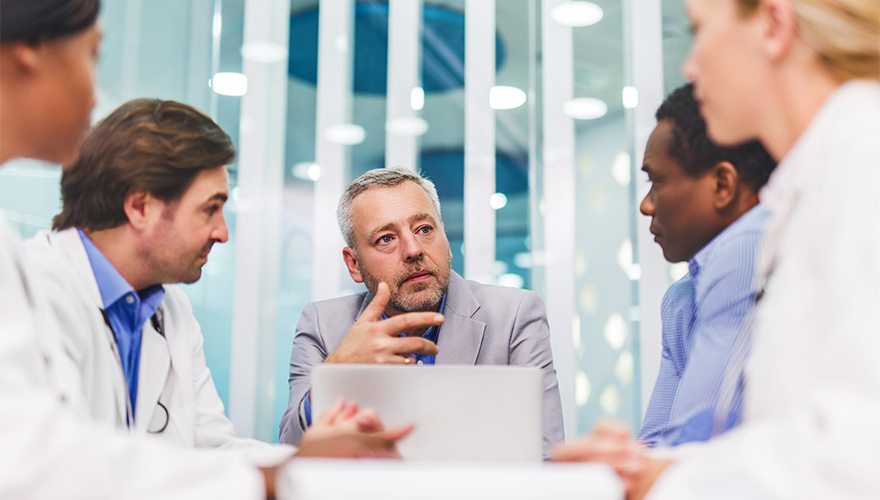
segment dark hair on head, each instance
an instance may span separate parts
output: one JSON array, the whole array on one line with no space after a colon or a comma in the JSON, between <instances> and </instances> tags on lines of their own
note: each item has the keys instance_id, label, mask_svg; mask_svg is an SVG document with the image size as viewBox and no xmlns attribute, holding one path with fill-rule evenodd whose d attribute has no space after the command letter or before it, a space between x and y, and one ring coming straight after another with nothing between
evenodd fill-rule
<instances>
[{"instance_id":1,"label":"dark hair on head","mask_svg":"<svg viewBox=\"0 0 880 500\"><path fill-rule=\"evenodd\" d=\"M227 165L234 159L235 153L231 139L212 119L186 104L156 99L136 99L122 105L101 121L90 131L80 149L79 156L73 165L63 171L61 180L62 212L53 219L53 228L59 230L74 227L92 230L114 228L128 221L123 207L125 199L133 190L143 190L155 197L170 202L178 200L189 187L200 172Z\"/></svg>"},{"instance_id":2,"label":"dark hair on head","mask_svg":"<svg viewBox=\"0 0 880 500\"><path fill-rule=\"evenodd\" d=\"M678 162L684 171L693 177L700 176L722 161L730 162L737 170L741 181L757 191L767 182L776 163L759 142L751 141L732 147L721 147L712 142L707 136L705 123L699 112L699 108L694 96L693 84L687 84L673 91L664 101L656 112L656 121L667 120L672 124L672 140L669 146L668 154Z\"/></svg>"},{"instance_id":3,"label":"dark hair on head","mask_svg":"<svg viewBox=\"0 0 880 500\"><path fill-rule=\"evenodd\" d=\"M60 38L78 33L90 27L96 22L100 8L100 0L0 0L0 42L22 42L35 43Z\"/></svg>"}]
</instances>

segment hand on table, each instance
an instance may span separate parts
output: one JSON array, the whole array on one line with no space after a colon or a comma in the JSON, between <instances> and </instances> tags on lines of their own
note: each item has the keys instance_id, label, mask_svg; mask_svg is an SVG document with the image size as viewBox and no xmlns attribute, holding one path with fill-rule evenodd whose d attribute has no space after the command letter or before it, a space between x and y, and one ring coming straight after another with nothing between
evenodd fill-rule
<instances>
[{"instance_id":1,"label":"hand on table","mask_svg":"<svg viewBox=\"0 0 880 500\"><path fill-rule=\"evenodd\" d=\"M380 283L373 299L364 310L358 320L337 347L326 359L325 363L400 364L408 364L411 360L409 354L436 355L438 351L436 344L421 337L398 337L399 333L441 324L444 316L435 312L417 312L400 314L384 320L381 319L390 298L390 292L386 283Z\"/></svg>"},{"instance_id":2,"label":"hand on table","mask_svg":"<svg viewBox=\"0 0 880 500\"><path fill-rule=\"evenodd\" d=\"M610 420L600 420L590 433L576 440L556 446L551 459L561 462L599 462L610 466L618 475L624 483L628 494L631 493L645 471L648 464L647 451L644 445L633 439L628 427L621 423Z\"/></svg>"},{"instance_id":3,"label":"hand on table","mask_svg":"<svg viewBox=\"0 0 880 500\"><path fill-rule=\"evenodd\" d=\"M329 410L323 414L305 433L296 455L310 457L344 457L355 458L366 457L399 458L395 444L412 431L413 426L409 425L387 430L374 410L359 410L355 403L340 400Z\"/></svg>"}]
</instances>

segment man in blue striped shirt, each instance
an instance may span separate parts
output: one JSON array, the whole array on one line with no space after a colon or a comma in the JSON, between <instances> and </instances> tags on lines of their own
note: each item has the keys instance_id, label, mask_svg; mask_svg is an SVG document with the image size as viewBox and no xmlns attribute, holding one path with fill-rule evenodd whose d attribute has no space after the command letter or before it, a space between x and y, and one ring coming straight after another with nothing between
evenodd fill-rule
<instances>
[{"instance_id":1,"label":"man in blue striped shirt","mask_svg":"<svg viewBox=\"0 0 880 500\"><path fill-rule=\"evenodd\" d=\"M643 168L652 186L640 205L641 212L652 219L650 229L668 262L688 262L688 273L668 289L662 303L662 357L659 375L638 437L649 446L673 446L691 441L707 440L711 436L718 397L727 366L746 321L755 304L755 262L767 213L758 203L757 192L767 181L775 163L759 143L751 142L732 148L717 147L708 139L693 90L690 84L676 90L665 100L656 113L658 123L647 142ZM738 413L722 416L729 427L738 423Z\"/></svg>"}]
</instances>

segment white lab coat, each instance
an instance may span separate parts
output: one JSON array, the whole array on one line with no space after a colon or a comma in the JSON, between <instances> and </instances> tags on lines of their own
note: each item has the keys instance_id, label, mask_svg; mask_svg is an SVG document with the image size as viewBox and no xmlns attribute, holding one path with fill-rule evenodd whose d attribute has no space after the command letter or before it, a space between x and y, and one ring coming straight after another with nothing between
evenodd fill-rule
<instances>
[{"instance_id":1,"label":"white lab coat","mask_svg":"<svg viewBox=\"0 0 880 500\"><path fill-rule=\"evenodd\" d=\"M210 499L227 498L261 498L263 489L260 474L239 455L183 449L164 444L147 437L132 437L89 419L86 399L82 393L79 373L62 352L61 325L46 299L46 288L24 263L21 244L0 214L0 499L152 498ZM65 324L67 330L75 325Z\"/></svg>"},{"instance_id":2,"label":"white lab coat","mask_svg":"<svg viewBox=\"0 0 880 500\"><path fill-rule=\"evenodd\" d=\"M849 82L831 96L775 172L761 198L774 215L765 242L758 272L766 281L766 292L758 305L752 350L747 368L744 423L740 427L708 443L683 450L681 461L664 472L648 497L653 500L721 498L835 500L880 498L880 224L877 217L876 192L880 182L880 83Z\"/></svg>"},{"instance_id":3,"label":"white lab coat","mask_svg":"<svg viewBox=\"0 0 880 500\"><path fill-rule=\"evenodd\" d=\"M132 432L139 434L152 433L159 437L188 447L205 448L235 447L248 449L252 457L272 462L293 452L295 448L285 445L272 446L255 440L239 438L226 415L205 360L203 335L185 293L178 286L165 286L166 293L160 305L164 336L157 331L150 320L146 322L143 332L136 411ZM129 397L113 333L101 315L102 299L85 249L76 228L58 232L42 232L24 244L28 254L50 286L49 291L51 303L66 303L63 334L65 350L80 373L89 415L95 419L125 430Z\"/></svg>"}]
</instances>

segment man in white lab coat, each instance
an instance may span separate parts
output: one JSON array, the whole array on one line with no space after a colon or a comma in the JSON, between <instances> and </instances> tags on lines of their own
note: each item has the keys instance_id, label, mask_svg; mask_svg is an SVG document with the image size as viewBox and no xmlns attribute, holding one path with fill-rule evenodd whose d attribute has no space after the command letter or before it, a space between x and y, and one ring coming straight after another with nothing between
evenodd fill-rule
<instances>
[{"instance_id":1,"label":"man in white lab coat","mask_svg":"<svg viewBox=\"0 0 880 500\"><path fill-rule=\"evenodd\" d=\"M239 454L186 450L141 437L133 437L90 418L78 370L62 350L62 324L54 312L67 308L66 303L49 305L45 284L27 263L21 243L0 212L0 464L0 498L263 498L273 493L272 466L261 473ZM99 0L0 0L0 166L15 158L30 157L57 163L71 162L87 127L94 100L94 73L101 34L97 24ZM388 445L389 433L316 440L317 448L304 452L353 455ZM336 420L354 414L351 405L336 412ZM68 331L76 325L63 324ZM332 415L323 422L333 423Z\"/></svg>"},{"instance_id":2,"label":"man in white lab coat","mask_svg":"<svg viewBox=\"0 0 880 500\"><path fill-rule=\"evenodd\" d=\"M229 193L226 166L235 157L231 139L211 119L188 105L155 99L137 99L124 104L96 125L81 146L79 159L62 175L63 210L54 220L55 232L38 234L26 245L34 267L48 284L48 292L65 327L63 338L65 351L78 370L90 417L137 434L151 434L183 446L200 448L247 447L257 457L289 456L293 447L276 446L238 437L224 410L205 360L203 335L184 292L172 284L198 281L213 244L227 242L228 234L222 210ZM356 418L348 423L356 430Z\"/></svg>"}]
</instances>

